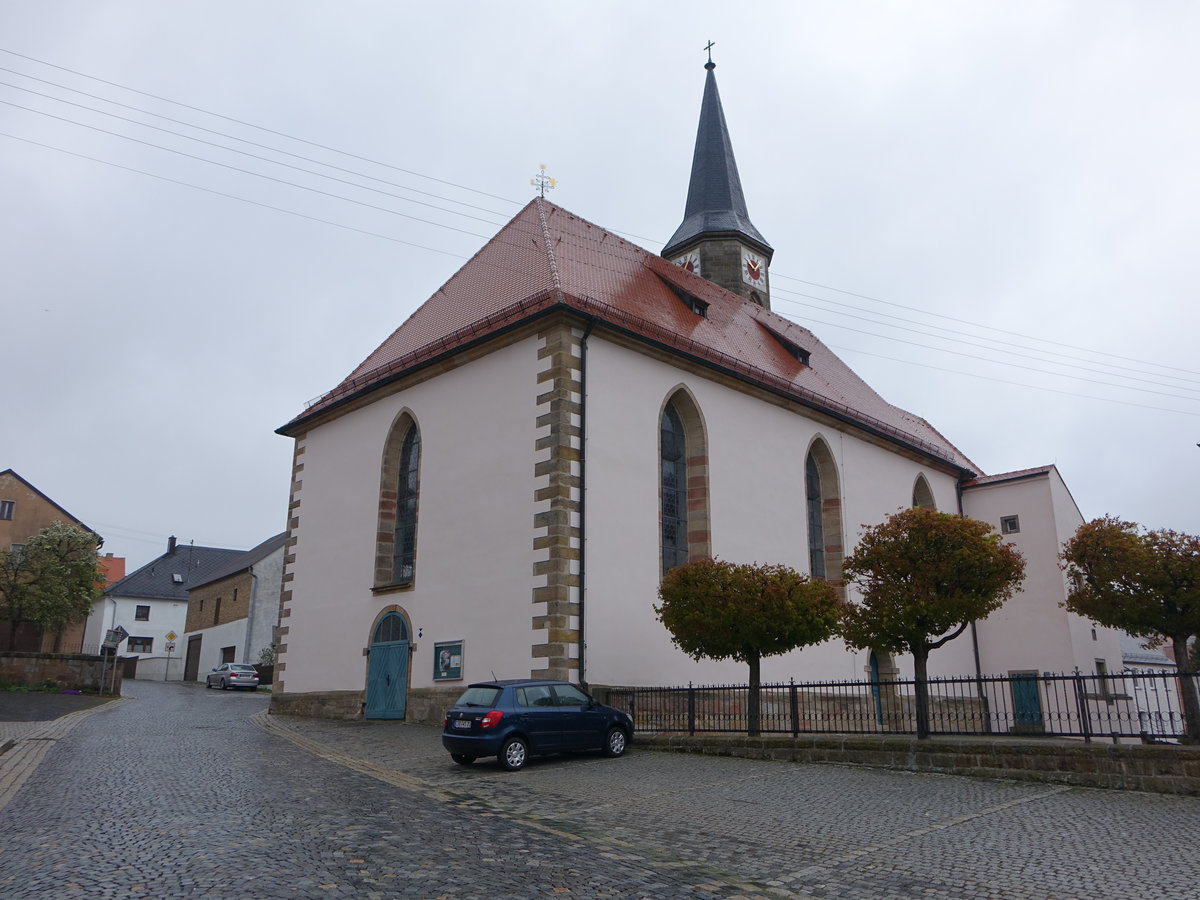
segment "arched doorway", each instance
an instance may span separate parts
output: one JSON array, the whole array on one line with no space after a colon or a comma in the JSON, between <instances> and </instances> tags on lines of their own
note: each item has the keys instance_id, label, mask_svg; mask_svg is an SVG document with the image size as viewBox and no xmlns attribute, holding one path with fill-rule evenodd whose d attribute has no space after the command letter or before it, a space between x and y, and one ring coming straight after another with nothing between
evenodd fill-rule
<instances>
[{"instance_id":1,"label":"arched doorway","mask_svg":"<svg viewBox=\"0 0 1200 900\"><path fill-rule=\"evenodd\" d=\"M392 611L385 614L378 622L373 633L370 645L365 718L399 719L405 717L410 648L408 624L402 614Z\"/></svg>"}]
</instances>

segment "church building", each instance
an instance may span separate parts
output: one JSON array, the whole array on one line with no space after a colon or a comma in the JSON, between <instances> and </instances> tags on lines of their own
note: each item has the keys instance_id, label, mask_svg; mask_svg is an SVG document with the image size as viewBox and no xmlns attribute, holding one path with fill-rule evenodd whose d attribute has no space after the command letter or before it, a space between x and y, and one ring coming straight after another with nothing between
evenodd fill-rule
<instances>
[{"instance_id":1,"label":"church building","mask_svg":"<svg viewBox=\"0 0 1200 900\"><path fill-rule=\"evenodd\" d=\"M642 248L540 197L533 199L351 374L278 431L296 442L272 709L302 714L437 721L466 683L490 678L547 677L602 687L746 682L744 664L693 660L675 648L653 610L662 574L683 561L712 556L735 562L780 563L836 583L861 527L914 504L981 518L1020 546L1029 566L1023 593L930 658L930 674L964 676L1121 667L1119 638L1059 608L1066 590L1056 553L1083 519L1054 466L988 476L925 419L889 404L807 329L771 311L770 266L774 250L750 220L710 61L683 221L660 255ZM911 660L848 650L835 641L761 661L763 681L863 679L870 673L911 675Z\"/></svg>"}]
</instances>

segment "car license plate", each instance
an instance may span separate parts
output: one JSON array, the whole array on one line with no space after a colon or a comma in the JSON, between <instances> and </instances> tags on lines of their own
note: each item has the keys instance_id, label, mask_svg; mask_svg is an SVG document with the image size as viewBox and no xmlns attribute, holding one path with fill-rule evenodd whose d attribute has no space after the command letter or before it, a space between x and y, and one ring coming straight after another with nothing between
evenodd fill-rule
<instances>
[{"instance_id":1,"label":"car license plate","mask_svg":"<svg viewBox=\"0 0 1200 900\"><path fill-rule=\"evenodd\" d=\"M455 720L452 724L455 729L470 729L472 723L468 720Z\"/></svg>"}]
</instances>

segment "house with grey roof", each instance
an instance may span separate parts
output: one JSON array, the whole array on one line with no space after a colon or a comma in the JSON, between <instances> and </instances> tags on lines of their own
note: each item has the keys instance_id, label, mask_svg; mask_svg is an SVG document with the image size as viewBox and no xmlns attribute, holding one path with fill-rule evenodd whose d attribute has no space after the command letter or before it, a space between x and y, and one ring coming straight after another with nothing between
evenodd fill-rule
<instances>
[{"instance_id":1,"label":"house with grey roof","mask_svg":"<svg viewBox=\"0 0 1200 900\"><path fill-rule=\"evenodd\" d=\"M183 678L188 681L201 680L209 670L222 663L235 662L253 664L259 663L264 651L270 652L275 641L286 532L281 532L253 548L238 555L202 579L198 579L189 587L184 639L185 664Z\"/></svg>"},{"instance_id":2,"label":"house with grey roof","mask_svg":"<svg viewBox=\"0 0 1200 900\"><path fill-rule=\"evenodd\" d=\"M89 617L85 642L98 644L108 629L123 627L128 636L117 652L134 662L127 663L125 677L161 680L181 680L183 676L182 645L180 639L184 632L189 588L205 582L245 551L241 550L179 544L175 536L170 536L165 553L109 586Z\"/></svg>"}]
</instances>

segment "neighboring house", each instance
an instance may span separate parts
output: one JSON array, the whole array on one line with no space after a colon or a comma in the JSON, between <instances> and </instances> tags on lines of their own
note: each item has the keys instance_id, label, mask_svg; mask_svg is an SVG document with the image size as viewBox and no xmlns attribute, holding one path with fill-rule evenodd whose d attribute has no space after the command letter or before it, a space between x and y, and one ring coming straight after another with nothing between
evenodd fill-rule
<instances>
[{"instance_id":1,"label":"neighboring house","mask_svg":"<svg viewBox=\"0 0 1200 900\"><path fill-rule=\"evenodd\" d=\"M1177 668L1174 661L1162 649L1146 647L1146 639L1121 633L1124 677L1120 680L1122 691L1133 696L1142 733L1151 738L1180 734L1183 729L1182 698L1179 693L1180 687L1176 679L1168 677L1175 675Z\"/></svg>"},{"instance_id":2,"label":"neighboring house","mask_svg":"<svg viewBox=\"0 0 1200 900\"><path fill-rule=\"evenodd\" d=\"M968 516L989 523L1022 553L1027 565L1022 591L977 626L981 669L985 674L1010 675L1045 673L1068 674L1077 670L1086 674L1107 675L1118 673L1122 665L1121 631L1103 627L1061 608L1069 589L1069 577L1060 565L1059 552L1084 520L1056 466L1047 466L998 475L977 477L962 484L962 510Z\"/></svg>"},{"instance_id":3,"label":"neighboring house","mask_svg":"<svg viewBox=\"0 0 1200 900\"><path fill-rule=\"evenodd\" d=\"M77 526L95 534L93 530L11 469L0 471L0 549L21 548L33 535L57 521ZM26 623L18 627L12 648L19 651L79 653L84 647L85 621L81 620L55 633L46 633L39 627ZM124 560L108 554L101 558L102 567L110 574L118 570L123 572ZM6 621L0 621L0 650L8 650L10 643L11 624ZM104 540L97 534L97 548Z\"/></svg>"},{"instance_id":4,"label":"neighboring house","mask_svg":"<svg viewBox=\"0 0 1200 900\"><path fill-rule=\"evenodd\" d=\"M683 223L658 256L539 197L530 202L349 376L278 431L296 441L273 708L319 714L440 720L441 710L471 679L528 676L568 679L596 687L744 682L744 664L693 660L675 648L653 610L662 573L683 561L706 557L785 564L837 584L863 523L878 523L902 507L918 505L982 517L1020 546L1029 561L1030 581L1009 610L933 654L929 668L935 676L1069 670L1092 658L1119 666L1119 644L1059 607L1066 591L1056 554L1081 517L1054 467L989 477L926 420L889 404L807 329L771 312L769 269L773 250L749 219L710 63ZM761 661L764 682L912 673L911 660L848 650L838 640Z\"/></svg>"},{"instance_id":5,"label":"neighboring house","mask_svg":"<svg viewBox=\"0 0 1200 900\"><path fill-rule=\"evenodd\" d=\"M237 556L205 579L189 588L184 642L179 645L185 652L184 680L193 681L200 679L215 666L225 662L258 663L263 650L269 650L274 643L274 632L277 625L286 531Z\"/></svg>"},{"instance_id":6,"label":"neighboring house","mask_svg":"<svg viewBox=\"0 0 1200 900\"><path fill-rule=\"evenodd\" d=\"M186 621L188 588L204 582L245 551L178 544L175 537L171 536L165 553L108 587L88 621L88 641L100 642L107 630L121 626L129 635L118 651L125 658L135 657L138 661L126 668L126 677L163 680L181 680L183 676L183 636Z\"/></svg>"}]
</instances>

